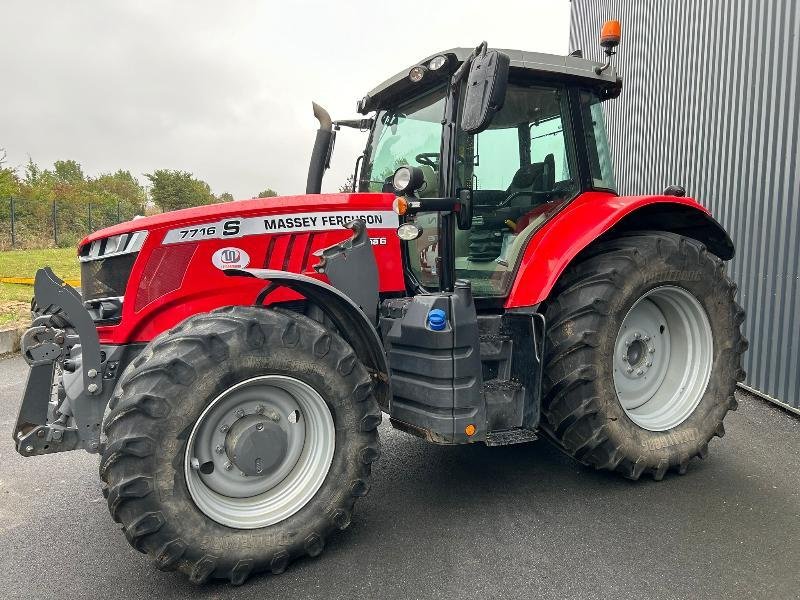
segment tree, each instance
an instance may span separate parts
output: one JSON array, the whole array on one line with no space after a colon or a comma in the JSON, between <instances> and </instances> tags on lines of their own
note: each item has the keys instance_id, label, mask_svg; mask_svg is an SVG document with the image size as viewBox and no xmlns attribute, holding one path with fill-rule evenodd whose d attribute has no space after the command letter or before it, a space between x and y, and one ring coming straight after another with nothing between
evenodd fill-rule
<instances>
[{"instance_id":1,"label":"tree","mask_svg":"<svg viewBox=\"0 0 800 600\"><path fill-rule=\"evenodd\" d=\"M354 175L350 174L344 184L340 186L338 191L342 193L352 193L354 186Z\"/></svg>"},{"instance_id":2,"label":"tree","mask_svg":"<svg viewBox=\"0 0 800 600\"><path fill-rule=\"evenodd\" d=\"M234 201L234 197L231 193L227 192L224 192L218 196L217 199L220 202L229 202Z\"/></svg>"},{"instance_id":3,"label":"tree","mask_svg":"<svg viewBox=\"0 0 800 600\"><path fill-rule=\"evenodd\" d=\"M7 156L5 149L0 149L0 199L19 194L20 192L20 182L15 169L3 167Z\"/></svg>"},{"instance_id":4,"label":"tree","mask_svg":"<svg viewBox=\"0 0 800 600\"><path fill-rule=\"evenodd\" d=\"M263 191L262 191L254 198L262 198L277 197L278 193L270 188L268 188Z\"/></svg>"},{"instance_id":5,"label":"tree","mask_svg":"<svg viewBox=\"0 0 800 600\"><path fill-rule=\"evenodd\" d=\"M54 173L59 182L70 184L77 184L85 181L86 179L81 166L79 163L73 160L59 160L54 162Z\"/></svg>"},{"instance_id":6,"label":"tree","mask_svg":"<svg viewBox=\"0 0 800 600\"><path fill-rule=\"evenodd\" d=\"M165 169L160 169L145 175L152 184L150 193L153 201L163 212L214 203L216 199L211 192L210 187L206 182L195 179L190 172Z\"/></svg>"}]
</instances>

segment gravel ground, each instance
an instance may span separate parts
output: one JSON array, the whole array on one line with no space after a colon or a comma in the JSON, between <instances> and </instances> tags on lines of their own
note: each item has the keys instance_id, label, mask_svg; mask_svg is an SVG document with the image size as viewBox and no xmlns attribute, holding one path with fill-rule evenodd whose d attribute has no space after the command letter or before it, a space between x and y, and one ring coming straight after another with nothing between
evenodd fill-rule
<instances>
[{"instance_id":1,"label":"gravel ground","mask_svg":"<svg viewBox=\"0 0 800 600\"><path fill-rule=\"evenodd\" d=\"M465 596L482 598L800 598L800 419L756 398L741 394L740 409L726 419L727 436L712 442L708 459L693 462L686 476L669 475L659 484L647 478L637 483L579 466L543 441L514 447L436 447L381 425L383 456L376 466L370 495L358 503L351 527L331 540L320 558L299 561L280 576L259 575L240 588L216 584L195 588L177 574L157 572L143 555L132 550L109 515L100 492L96 457L81 451L25 460L14 451L10 435L28 368L19 357L0 359L0 446L0 596L4 598L197 598L451 598Z\"/></svg>"}]
</instances>

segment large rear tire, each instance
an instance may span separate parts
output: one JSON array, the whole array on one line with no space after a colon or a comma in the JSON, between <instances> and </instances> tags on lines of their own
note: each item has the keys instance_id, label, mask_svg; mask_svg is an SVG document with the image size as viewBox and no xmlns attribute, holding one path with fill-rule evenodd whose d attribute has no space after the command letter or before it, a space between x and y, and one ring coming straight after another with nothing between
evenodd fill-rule
<instances>
[{"instance_id":1,"label":"large rear tire","mask_svg":"<svg viewBox=\"0 0 800 600\"><path fill-rule=\"evenodd\" d=\"M100 469L112 518L121 523L127 539L135 549L150 555L161 570L179 570L197 584L216 577L241 585L250 574L263 571L282 572L294 558L319 555L330 533L348 527L355 500L368 492L371 464L379 455L377 428L381 420L369 375L345 340L319 323L288 310L247 307L230 307L192 317L154 340L123 374L103 423L105 438Z\"/></svg>"},{"instance_id":2,"label":"large rear tire","mask_svg":"<svg viewBox=\"0 0 800 600\"><path fill-rule=\"evenodd\" d=\"M696 240L664 232L640 232L597 243L587 251L562 275L544 311L548 322L543 405L547 431L563 449L582 462L600 469L614 470L633 480L648 472L658 481L672 468L683 474L693 456L705 457L711 438L724 435L723 419L728 411L738 406L734 397L736 382L745 379L740 360L748 344L739 331L745 313L734 301L736 286L725 275L724 263Z\"/></svg>"}]
</instances>

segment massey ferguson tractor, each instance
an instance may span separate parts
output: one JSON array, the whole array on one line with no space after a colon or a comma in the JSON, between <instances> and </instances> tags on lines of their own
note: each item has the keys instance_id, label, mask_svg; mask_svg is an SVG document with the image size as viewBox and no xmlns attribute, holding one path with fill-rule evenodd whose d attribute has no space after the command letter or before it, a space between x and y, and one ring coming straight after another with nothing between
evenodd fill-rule
<instances>
[{"instance_id":1,"label":"massey ferguson tractor","mask_svg":"<svg viewBox=\"0 0 800 600\"><path fill-rule=\"evenodd\" d=\"M140 218L92 233L79 246L82 292L70 288L47 267L36 274L33 324L24 336L23 353L31 367L13 437L19 453L28 457L79 449L100 455L99 472L110 513L134 548L149 555L159 569L180 571L197 583L218 577L239 585L255 572L281 573L298 556L318 556L333 533L349 526L355 501L369 492L371 466L380 457L378 427L385 412L393 427L436 444L518 444L546 437L583 464L636 479L645 474L659 481L671 470L684 473L693 457L705 457L712 437L724 435L723 418L736 404L734 393L747 343L739 331L744 317L724 265L735 254L731 239L705 208L676 185L655 196L618 196L603 119L603 104L619 96L622 84L609 60L619 39L619 23L608 22L600 39L608 58L601 64L581 57L474 48L443 51L386 80L358 101L359 120L332 121L325 109L313 106L320 124L312 154L305 195L222 203ZM368 131L365 151L356 159L352 193L321 194L321 182L341 126Z\"/></svg>"}]
</instances>

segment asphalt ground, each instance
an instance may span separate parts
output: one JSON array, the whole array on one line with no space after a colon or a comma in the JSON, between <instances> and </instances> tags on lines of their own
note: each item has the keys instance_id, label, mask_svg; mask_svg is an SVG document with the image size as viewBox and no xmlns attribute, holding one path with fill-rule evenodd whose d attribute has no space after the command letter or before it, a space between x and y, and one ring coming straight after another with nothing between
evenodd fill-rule
<instances>
[{"instance_id":1,"label":"asphalt ground","mask_svg":"<svg viewBox=\"0 0 800 600\"><path fill-rule=\"evenodd\" d=\"M82 451L24 459L13 450L11 432L28 367L19 357L0 359L0 500L0 598L295 598L618 598L800 598L800 419L757 398L741 395L739 410L726 418L727 436L711 443L708 459L693 461L686 476L669 474L660 484L646 478L637 483L580 466L543 441L517 446L490 448L483 446L437 447L381 425L383 456L374 469L371 493L357 504L350 529L330 539L322 556L294 563L282 576L261 575L236 588L221 583L195 587L178 574L155 571L147 557L133 550L107 512L97 476L98 458Z\"/></svg>"}]
</instances>

